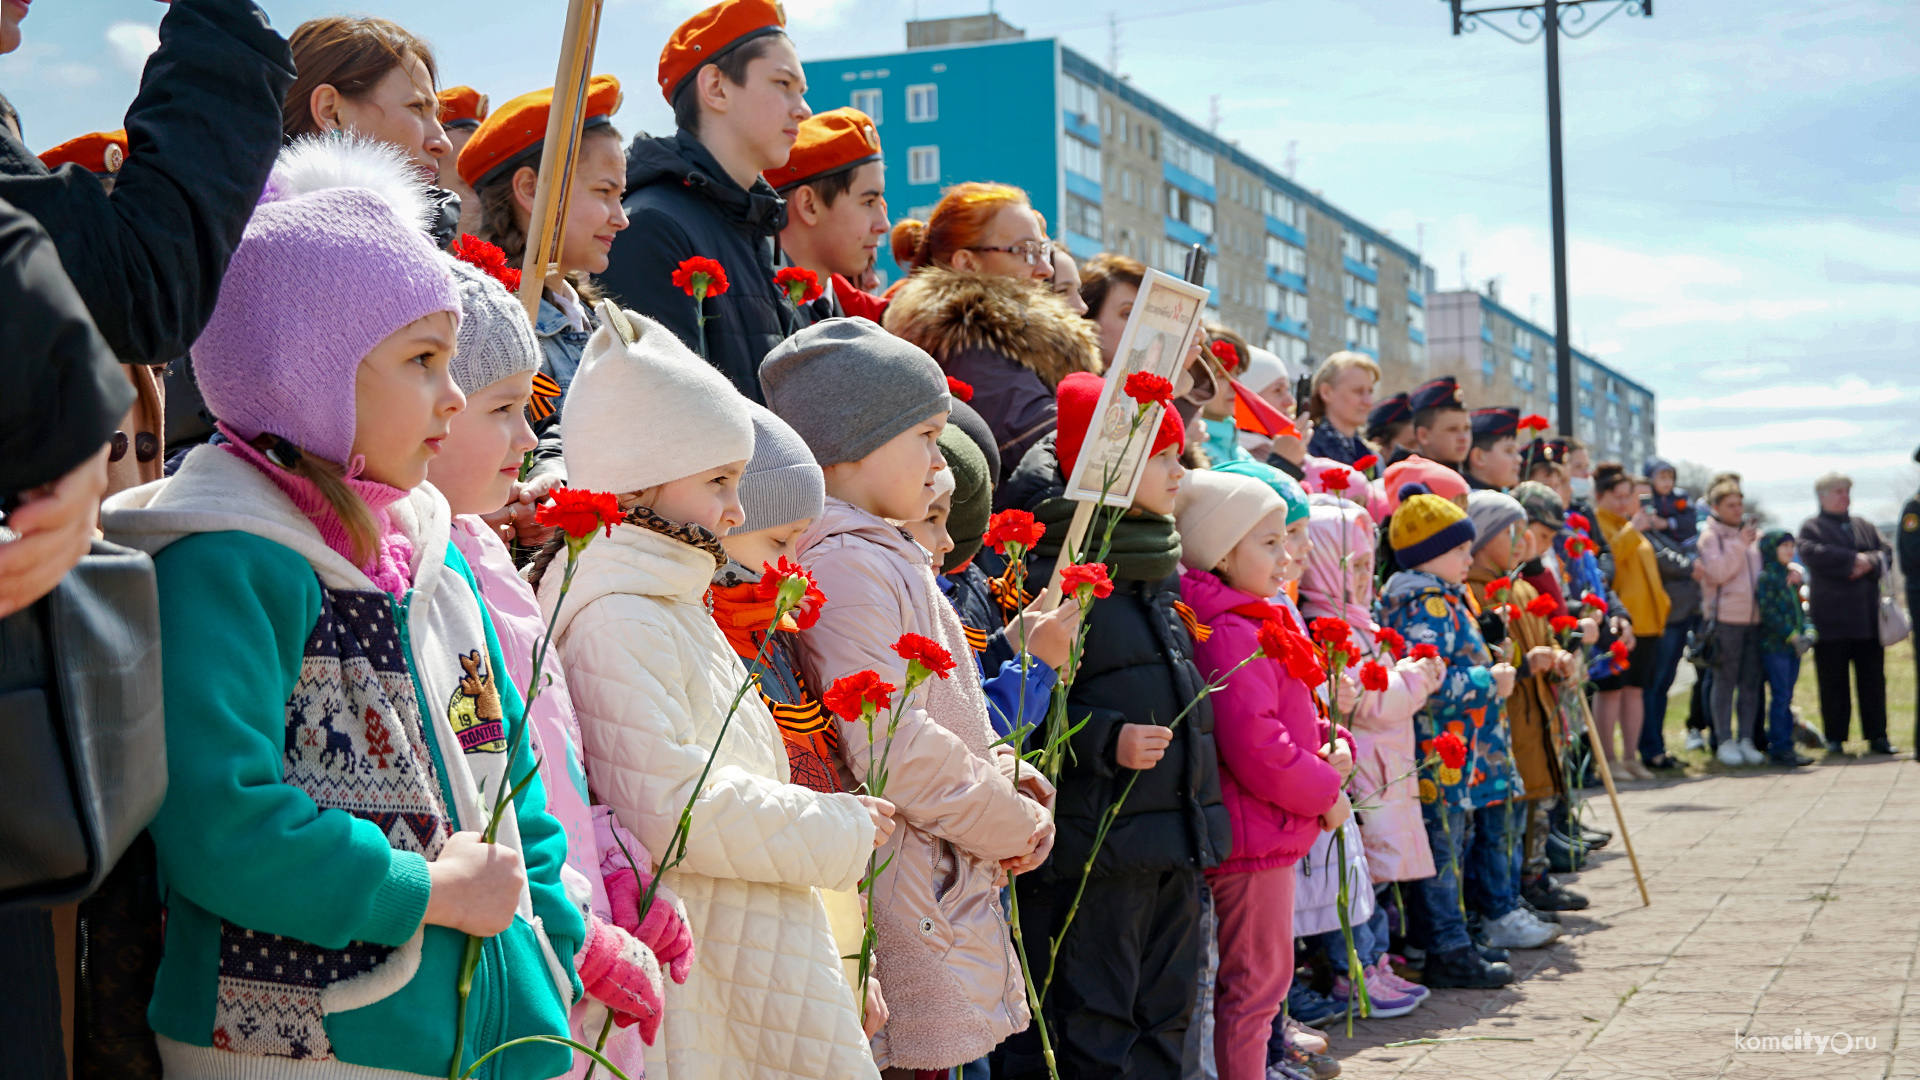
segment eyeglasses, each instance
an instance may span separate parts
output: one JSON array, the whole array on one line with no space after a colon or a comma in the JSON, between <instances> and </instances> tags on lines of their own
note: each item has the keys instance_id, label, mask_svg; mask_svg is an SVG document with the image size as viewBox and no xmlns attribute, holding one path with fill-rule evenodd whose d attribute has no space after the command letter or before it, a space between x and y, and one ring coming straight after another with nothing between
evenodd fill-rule
<instances>
[{"instance_id":1,"label":"eyeglasses","mask_svg":"<svg viewBox=\"0 0 1920 1080\"><path fill-rule=\"evenodd\" d=\"M1029 240L1017 244L1002 246L976 246L965 249L975 251L994 251L1020 256L1028 265L1035 266L1050 262L1053 245L1051 241Z\"/></svg>"}]
</instances>

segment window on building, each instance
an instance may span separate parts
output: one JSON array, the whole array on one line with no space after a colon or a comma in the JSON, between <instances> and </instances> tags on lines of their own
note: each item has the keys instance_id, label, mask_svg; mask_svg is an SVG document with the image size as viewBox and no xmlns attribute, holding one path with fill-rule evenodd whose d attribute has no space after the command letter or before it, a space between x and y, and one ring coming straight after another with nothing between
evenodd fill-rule
<instances>
[{"instance_id":1,"label":"window on building","mask_svg":"<svg viewBox=\"0 0 1920 1080\"><path fill-rule=\"evenodd\" d=\"M1407 321L1409 330L1425 335L1425 317L1424 308L1410 303L1407 307Z\"/></svg>"},{"instance_id":2,"label":"window on building","mask_svg":"<svg viewBox=\"0 0 1920 1080\"><path fill-rule=\"evenodd\" d=\"M1377 294L1377 286L1353 274L1344 274L1344 299L1351 306L1374 310L1378 309Z\"/></svg>"},{"instance_id":3,"label":"window on building","mask_svg":"<svg viewBox=\"0 0 1920 1080\"><path fill-rule=\"evenodd\" d=\"M1345 259L1360 262L1364 259L1364 242L1358 234L1342 230L1342 254Z\"/></svg>"},{"instance_id":4,"label":"window on building","mask_svg":"<svg viewBox=\"0 0 1920 1080\"><path fill-rule=\"evenodd\" d=\"M1147 133L1147 147L1150 158L1154 160L1160 160L1160 152L1159 135L1157 131L1150 129Z\"/></svg>"},{"instance_id":5,"label":"window on building","mask_svg":"<svg viewBox=\"0 0 1920 1080\"><path fill-rule=\"evenodd\" d=\"M881 90L877 88L867 88L853 91L850 98L850 103L853 108L867 115L877 127L882 123L882 105Z\"/></svg>"},{"instance_id":6,"label":"window on building","mask_svg":"<svg viewBox=\"0 0 1920 1080\"><path fill-rule=\"evenodd\" d=\"M914 123L938 120L938 84L917 84L906 87L907 113L907 122Z\"/></svg>"},{"instance_id":7,"label":"window on building","mask_svg":"<svg viewBox=\"0 0 1920 1080\"><path fill-rule=\"evenodd\" d=\"M1275 218L1287 225L1296 229L1300 227L1300 207L1296 200L1276 190L1263 189L1261 210L1267 215Z\"/></svg>"},{"instance_id":8,"label":"window on building","mask_svg":"<svg viewBox=\"0 0 1920 1080\"><path fill-rule=\"evenodd\" d=\"M1496 369L1495 353L1491 345L1483 342L1481 348L1481 372L1483 381L1490 383L1493 381Z\"/></svg>"},{"instance_id":9,"label":"window on building","mask_svg":"<svg viewBox=\"0 0 1920 1080\"><path fill-rule=\"evenodd\" d=\"M1510 377L1516 385L1530 386L1533 381L1533 366L1531 361L1519 356L1514 356L1510 362Z\"/></svg>"},{"instance_id":10,"label":"window on building","mask_svg":"<svg viewBox=\"0 0 1920 1080\"><path fill-rule=\"evenodd\" d=\"M1409 359L1417 371L1424 369L1426 362L1426 348L1424 344L1410 341L1408 345L1408 353Z\"/></svg>"},{"instance_id":11,"label":"window on building","mask_svg":"<svg viewBox=\"0 0 1920 1080\"><path fill-rule=\"evenodd\" d=\"M1166 185L1163 189L1166 202L1166 214L1189 225L1207 235L1212 235L1214 230L1214 209L1210 204L1170 185Z\"/></svg>"},{"instance_id":12,"label":"window on building","mask_svg":"<svg viewBox=\"0 0 1920 1080\"><path fill-rule=\"evenodd\" d=\"M1422 292L1423 277L1420 267L1416 265L1408 265L1404 268L1405 286L1409 293L1415 293Z\"/></svg>"},{"instance_id":13,"label":"window on building","mask_svg":"<svg viewBox=\"0 0 1920 1080\"><path fill-rule=\"evenodd\" d=\"M1284 289L1271 282L1265 284L1265 308L1282 319L1296 321L1304 325L1308 318L1308 299L1305 295Z\"/></svg>"},{"instance_id":14,"label":"window on building","mask_svg":"<svg viewBox=\"0 0 1920 1080\"><path fill-rule=\"evenodd\" d=\"M1069 134L1063 141L1063 167L1084 177L1096 180L1102 176L1102 158L1101 151Z\"/></svg>"},{"instance_id":15,"label":"window on building","mask_svg":"<svg viewBox=\"0 0 1920 1080\"><path fill-rule=\"evenodd\" d=\"M940 177L940 159L938 146L909 147L909 184L936 184Z\"/></svg>"},{"instance_id":16,"label":"window on building","mask_svg":"<svg viewBox=\"0 0 1920 1080\"><path fill-rule=\"evenodd\" d=\"M1099 205L1069 194L1065 204L1065 228L1091 238L1099 239L1104 236L1102 220L1102 210Z\"/></svg>"},{"instance_id":17,"label":"window on building","mask_svg":"<svg viewBox=\"0 0 1920 1080\"><path fill-rule=\"evenodd\" d=\"M1304 276L1306 272L1306 254L1304 249L1270 235L1265 238L1265 258L1267 263L1281 272Z\"/></svg>"},{"instance_id":18,"label":"window on building","mask_svg":"<svg viewBox=\"0 0 1920 1080\"><path fill-rule=\"evenodd\" d=\"M1095 87L1073 76L1063 76L1061 83L1062 108L1065 112L1077 116L1079 124L1090 125L1098 114L1099 104L1099 93Z\"/></svg>"},{"instance_id":19,"label":"window on building","mask_svg":"<svg viewBox=\"0 0 1920 1080\"><path fill-rule=\"evenodd\" d=\"M1291 336L1274 333L1267 336L1265 347L1288 365L1289 370L1300 371L1305 361L1307 343Z\"/></svg>"},{"instance_id":20,"label":"window on building","mask_svg":"<svg viewBox=\"0 0 1920 1080\"><path fill-rule=\"evenodd\" d=\"M1212 155L1170 131L1164 138L1165 160L1175 167L1208 184L1215 183L1215 159Z\"/></svg>"},{"instance_id":21,"label":"window on building","mask_svg":"<svg viewBox=\"0 0 1920 1080\"><path fill-rule=\"evenodd\" d=\"M1123 109L1116 111L1114 119L1118 129L1118 139L1123 143L1129 142L1130 130L1129 115Z\"/></svg>"},{"instance_id":22,"label":"window on building","mask_svg":"<svg viewBox=\"0 0 1920 1080\"><path fill-rule=\"evenodd\" d=\"M1378 353L1377 327L1352 316L1346 316L1346 333L1347 347L1351 349L1360 349Z\"/></svg>"}]
</instances>

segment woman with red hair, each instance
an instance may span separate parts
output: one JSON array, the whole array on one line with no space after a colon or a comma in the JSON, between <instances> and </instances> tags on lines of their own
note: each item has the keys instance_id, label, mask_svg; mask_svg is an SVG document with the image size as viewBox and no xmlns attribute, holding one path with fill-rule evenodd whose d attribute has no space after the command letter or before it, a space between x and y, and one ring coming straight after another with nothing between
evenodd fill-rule
<instances>
[{"instance_id":1,"label":"woman with red hair","mask_svg":"<svg viewBox=\"0 0 1920 1080\"><path fill-rule=\"evenodd\" d=\"M1006 473L1010 475L1028 449L1055 428L1055 389L1066 374L1101 370L1099 338L1093 324L1079 317L1048 285L1054 268L1043 219L1021 189L1000 183L964 183L949 190L924 222L908 218L894 227L891 243L896 262L910 271L883 319L888 330L928 351L952 377L973 386L971 405L992 429Z\"/></svg>"}]
</instances>

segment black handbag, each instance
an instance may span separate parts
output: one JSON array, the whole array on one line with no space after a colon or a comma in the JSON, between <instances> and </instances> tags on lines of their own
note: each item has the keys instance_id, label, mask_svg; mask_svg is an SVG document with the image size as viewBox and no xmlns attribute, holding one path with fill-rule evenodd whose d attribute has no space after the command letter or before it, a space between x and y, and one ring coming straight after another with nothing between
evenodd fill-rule
<instances>
[{"instance_id":1,"label":"black handbag","mask_svg":"<svg viewBox=\"0 0 1920 1080\"><path fill-rule=\"evenodd\" d=\"M1684 650L1684 659L1698 667L1712 668L1717 660L1717 618L1708 618L1689 631Z\"/></svg>"},{"instance_id":2,"label":"black handbag","mask_svg":"<svg viewBox=\"0 0 1920 1080\"><path fill-rule=\"evenodd\" d=\"M0 757L0 910L74 903L93 892L159 810L167 780L157 595L153 563L145 553L96 540L91 550L46 598L0 621L0 744L8 748Z\"/></svg>"}]
</instances>

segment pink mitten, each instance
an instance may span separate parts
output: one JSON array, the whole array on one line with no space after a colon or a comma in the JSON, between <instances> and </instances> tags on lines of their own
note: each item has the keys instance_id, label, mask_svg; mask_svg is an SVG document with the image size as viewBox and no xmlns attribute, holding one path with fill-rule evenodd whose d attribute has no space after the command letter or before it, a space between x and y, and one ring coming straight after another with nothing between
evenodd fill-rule
<instances>
[{"instance_id":1,"label":"pink mitten","mask_svg":"<svg viewBox=\"0 0 1920 1080\"><path fill-rule=\"evenodd\" d=\"M586 992L614 1012L616 1023L624 1028L639 1023L641 1038L652 1046L660 1024L663 1008L663 988L658 961L646 946L620 928L594 917L586 946L577 958L577 973Z\"/></svg>"},{"instance_id":2,"label":"pink mitten","mask_svg":"<svg viewBox=\"0 0 1920 1080\"><path fill-rule=\"evenodd\" d=\"M664 885L656 891L651 908L643 920L637 907L645 889L641 880L632 870L619 870L607 876L604 880L614 923L649 947L660 962L668 966L670 975L677 984L684 984L691 970L695 957L694 944L683 903Z\"/></svg>"}]
</instances>

